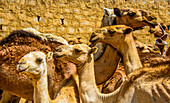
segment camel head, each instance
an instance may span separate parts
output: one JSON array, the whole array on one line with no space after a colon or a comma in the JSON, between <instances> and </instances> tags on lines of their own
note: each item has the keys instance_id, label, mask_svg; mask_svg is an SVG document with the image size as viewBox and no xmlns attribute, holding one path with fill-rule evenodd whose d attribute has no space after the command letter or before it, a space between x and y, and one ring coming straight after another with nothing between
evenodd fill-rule
<instances>
[{"instance_id":1,"label":"camel head","mask_svg":"<svg viewBox=\"0 0 170 103\"><path fill-rule=\"evenodd\" d=\"M88 45L84 44L77 44L75 45L62 45L58 47L54 53L55 58L58 59L64 59L69 61L77 65L77 66L81 66L87 61L88 57L88 55L92 55L91 54L96 52L97 50L97 48L95 47L90 48Z\"/></svg>"},{"instance_id":2,"label":"camel head","mask_svg":"<svg viewBox=\"0 0 170 103\"><path fill-rule=\"evenodd\" d=\"M105 43L111 45L111 46L119 51L122 51L119 49L126 48L123 46L127 44L125 42L128 36L129 37L133 38L132 35L132 28L124 25L114 25L116 26L111 26L105 27L98 29L94 32L92 34L90 39L91 45L92 47L96 45L99 42Z\"/></svg>"},{"instance_id":3,"label":"camel head","mask_svg":"<svg viewBox=\"0 0 170 103\"><path fill-rule=\"evenodd\" d=\"M155 35L153 36L155 37L160 37L164 35L164 30L167 34L169 32L169 26L164 23L159 23L161 24L154 27L156 28L150 28L149 32ZM164 36L163 40L167 38L167 36L168 35ZM162 27L161 28L161 26L162 26Z\"/></svg>"},{"instance_id":4,"label":"camel head","mask_svg":"<svg viewBox=\"0 0 170 103\"><path fill-rule=\"evenodd\" d=\"M153 36L156 38L157 38L155 45L159 47L158 48L160 49L161 54L164 54L166 50L166 44L167 46L166 40L168 36L169 28L169 26L164 23L161 23L154 28L150 28L149 32L155 35Z\"/></svg>"},{"instance_id":5,"label":"camel head","mask_svg":"<svg viewBox=\"0 0 170 103\"><path fill-rule=\"evenodd\" d=\"M104 15L102 21L102 28L103 26L118 25L124 25L129 26L134 29L138 29L144 26L156 27L154 26L158 25L156 16L154 16L154 14L148 11L138 9L128 8L121 9L117 8L114 8L113 10L112 8L113 12L110 11L112 10L110 9L104 9ZM115 16L116 14L116 18Z\"/></svg>"},{"instance_id":6,"label":"camel head","mask_svg":"<svg viewBox=\"0 0 170 103\"><path fill-rule=\"evenodd\" d=\"M29 76L33 78L39 78L41 73L45 73L44 72L46 68L46 61L48 61L52 59L53 53L51 52L49 52L46 56L43 52L37 51L33 52L31 52L22 57L19 61L17 66L17 70L21 72L24 72Z\"/></svg>"},{"instance_id":7,"label":"camel head","mask_svg":"<svg viewBox=\"0 0 170 103\"><path fill-rule=\"evenodd\" d=\"M112 25L113 21L114 21L116 16L113 11L113 9L104 8L103 10L104 14L101 22L101 27L109 26Z\"/></svg>"}]
</instances>

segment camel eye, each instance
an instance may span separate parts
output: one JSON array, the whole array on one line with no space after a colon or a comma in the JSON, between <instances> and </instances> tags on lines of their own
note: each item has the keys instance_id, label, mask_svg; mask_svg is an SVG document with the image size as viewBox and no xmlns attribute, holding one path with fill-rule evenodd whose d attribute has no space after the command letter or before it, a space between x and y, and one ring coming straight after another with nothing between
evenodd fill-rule
<instances>
[{"instance_id":1,"label":"camel eye","mask_svg":"<svg viewBox=\"0 0 170 103\"><path fill-rule=\"evenodd\" d=\"M75 49L75 51L74 49L75 53L79 53L83 51L79 49Z\"/></svg>"},{"instance_id":2,"label":"camel eye","mask_svg":"<svg viewBox=\"0 0 170 103\"><path fill-rule=\"evenodd\" d=\"M40 63L44 60L41 58L37 58L36 61L38 63Z\"/></svg>"},{"instance_id":3,"label":"camel eye","mask_svg":"<svg viewBox=\"0 0 170 103\"><path fill-rule=\"evenodd\" d=\"M109 34L113 34L117 31L112 30L108 30Z\"/></svg>"},{"instance_id":4,"label":"camel eye","mask_svg":"<svg viewBox=\"0 0 170 103\"><path fill-rule=\"evenodd\" d=\"M131 12L127 14L132 17L137 14L135 12Z\"/></svg>"},{"instance_id":5,"label":"camel eye","mask_svg":"<svg viewBox=\"0 0 170 103\"><path fill-rule=\"evenodd\" d=\"M164 26L161 27L165 30L167 28Z\"/></svg>"}]
</instances>

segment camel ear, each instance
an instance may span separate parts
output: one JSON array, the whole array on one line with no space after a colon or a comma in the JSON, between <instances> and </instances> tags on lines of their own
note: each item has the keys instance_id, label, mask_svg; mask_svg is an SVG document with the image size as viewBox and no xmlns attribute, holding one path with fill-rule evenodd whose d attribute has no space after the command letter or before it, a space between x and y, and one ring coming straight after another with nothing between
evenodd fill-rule
<instances>
[{"instance_id":1,"label":"camel ear","mask_svg":"<svg viewBox=\"0 0 170 103\"><path fill-rule=\"evenodd\" d=\"M107 8L104 8L103 11L105 15L109 16L109 12Z\"/></svg>"},{"instance_id":2,"label":"camel ear","mask_svg":"<svg viewBox=\"0 0 170 103\"><path fill-rule=\"evenodd\" d=\"M48 52L47 56L46 60L47 58L47 62L48 61L52 60L53 56L53 52Z\"/></svg>"},{"instance_id":3,"label":"camel ear","mask_svg":"<svg viewBox=\"0 0 170 103\"><path fill-rule=\"evenodd\" d=\"M137 14L135 13L137 12L128 12L128 15L132 17Z\"/></svg>"},{"instance_id":4,"label":"camel ear","mask_svg":"<svg viewBox=\"0 0 170 103\"><path fill-rule=\"evenodd\" d=\"M170 29L170 25L167 25L168 29L169 31Z\"/></svg>"},{"instance_id":5,"label":"camel ear","mask_svg":"<svg viewBox=\"0 0 170 103\"><path fill-rule=\"evenodd\" d=\"M119 8L114 8L114 14L119 17L123 16L122 15L122 14Z\"/></svg>"},{"instance_id":6,"label":"camel ear","mask_svg":"<svg viewBox=\"0 0 170 103\"><path fill-rule=\"evenodd\" d=\"M97 47L93 47L89 50L89 54L96 53L98 49Z\"/></svg>"},{"instance_id":7,"label":"camel ear","mask_svg":"<svg viewBox=\"0 0 170 103\"><path fill-rule=\"evenodd\" d=\"M130 34L132 32L132 28L127 28L127 29L123 31L125 35L126 34Z\"/></svg>"}]
</instances>

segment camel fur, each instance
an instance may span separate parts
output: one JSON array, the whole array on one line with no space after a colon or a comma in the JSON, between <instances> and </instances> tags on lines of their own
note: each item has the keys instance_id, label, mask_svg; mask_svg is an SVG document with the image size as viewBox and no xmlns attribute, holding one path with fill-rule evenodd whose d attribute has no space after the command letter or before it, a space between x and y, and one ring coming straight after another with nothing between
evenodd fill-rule
<instances>
[{"instance_id":1,"label":"camel fur","mask_svg":"<svg viewBox=\"0 0 170 103\"><path fill-rule=\"evenodd\" d=\"M78 100L74 100L77 99L73 96L75 96L74 91L70 91L75 89L71 89L69 90L69 87L65 87L67 91L64 95L60 96L62 95L56 96L58 97L52 100L51 99L49 95L48 88L48 83L47 78L48 80L47 73L47 65L46 61L50 61L53 57L53 53L51 52L50 51L47 55L42 52L38 51L33 51L35 52L31 52L23 56L19 61L17 66L17 70L23 73L23 72L27 74L32 80L34 88L34 95L33 93L34 100L33 98L34 103L57 103L61 102L65 103L67 102L74 103ZM71 94L68 92L72 92ZM72 88L71 86L70 88Z\"/></svg>"},{"instance_id":2,"label":"camel fur","mask_svg":"<svg viewBox=\"0 0 170 103\"><path fill-rule=\"evenodd\" d=\"M33 100L33 88L32 81L26 74L20 73L16 70L16 66L20 58L31 51L42 51L45 53L47 53L51 51L55 51L55 48L60 45L62 45L62 42L56 41L54 37L54 39L48 38L50 36L43 36L43 37L23 30L17 30L12 32L9 36L5 38L0 41L0 59L1 57L0 64L0 89L7 91L16 96L24 98L28 100ZM67 61L62 61L64 60L59 61L55 59L50 60L52 61L47 62L48 72L47 71L48 76L48 80L49 94L52 99L57 96L58 92L62 90L60 86L63 85L69 84L68 79L69 81L72 77L71 75L75 73L74 68L75 68L74 64L70 63ZM74 82L70 84L74 92L76 92L76 82L75 84ZM75 96L76 98L79 96ZM62 93L63 92L59 93L62 94ZM79 101L79 99L76 100Z\"/></svg>"},{"instance_id":3,"label":"camel fur","mask_svg":"<svg viewBox=\"0 0 170 103\"><path fill-rule=\"evenodd\" d=\"M128 78L124 79L123 83L113 92L109 94L103 94L99 92L96 86L95 80L94 69L94 58L92 54L96 51L96 48L91 48L84 44L79 44L75 45L63 45L59 46L56 50L56 52L54 52L55 58L67 60L75 64L76 64L79 77L79 91L82 98L83 103L135 103L150 103L155 102L164 103L168 102L169 98L168 90L169 91L170 90L169 85L169 75L168 77L169 71L169 64L162 65L162 68L154 68L142 69L136 70L128 75ZM159 88L153 88L155 86ZM150 91L154 91L151 94ZM142 98L147 98L148 99L144 99ZM156 96L159 95L159 97Z\"/></svg>"}]
</instances>

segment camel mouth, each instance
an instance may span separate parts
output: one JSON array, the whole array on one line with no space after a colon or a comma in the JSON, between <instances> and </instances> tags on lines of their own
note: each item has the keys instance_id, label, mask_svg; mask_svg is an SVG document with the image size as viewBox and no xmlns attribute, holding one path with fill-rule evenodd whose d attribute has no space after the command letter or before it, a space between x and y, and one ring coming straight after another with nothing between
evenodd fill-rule
<instances>
[{"instance_id":1,"label":"camel mouth","mask_svg":"<svg viewBox=\"0 0 170 103\"><path fill-rule=\"evenodd\" d=\"M144 19L143 22L144 22L153 28L156 28L154 27L158 25L159 24L155 21L149 21L146 19Z\"/></svg>"},{"instance_id":2,"label":"camel mouth","mask_svg":"<svg viewBox=\"0 0 170 103\"><path fill-rule=\"evenodd\" d=\"M54 52L54 56L56 59L60 59L63 58L64 55L61 55L60 52Z\"/></svg>"},{"instance_id":3,"label":"camel mouth","mask_svg":"<svg viewBox=\"0 0 170 103\"><path fill-rule=\"evenodd\" d=\"M90 47L94 47L98 42L99 44L100 38L92 37L91 37L89 41L91 43L90 46Z\"/></svg>"},{"instance_id":4,"label":"camel mouth","mask_svg":"<svg viewBox=\"0 0 170 103\"><path fill-rule=\"evenodd\" d=\"M107 47L107 44L103 43L98 43L95 45L98 49L96 53L94 53L94 60L96 61L100 59L103 55L104 54Z\"/></svg>"},{"instance_id":5,"label":"camel mouth","mask_svg":"<svg viewBox=\"0 0 170 103\"><path fill-rule=\"evenodd\" d=\"M21 65L19 63L17 66L17 70L20 72L26 72L29 67L30 66L25 67L21 67Z\"/></svg>"}]
</instances>

